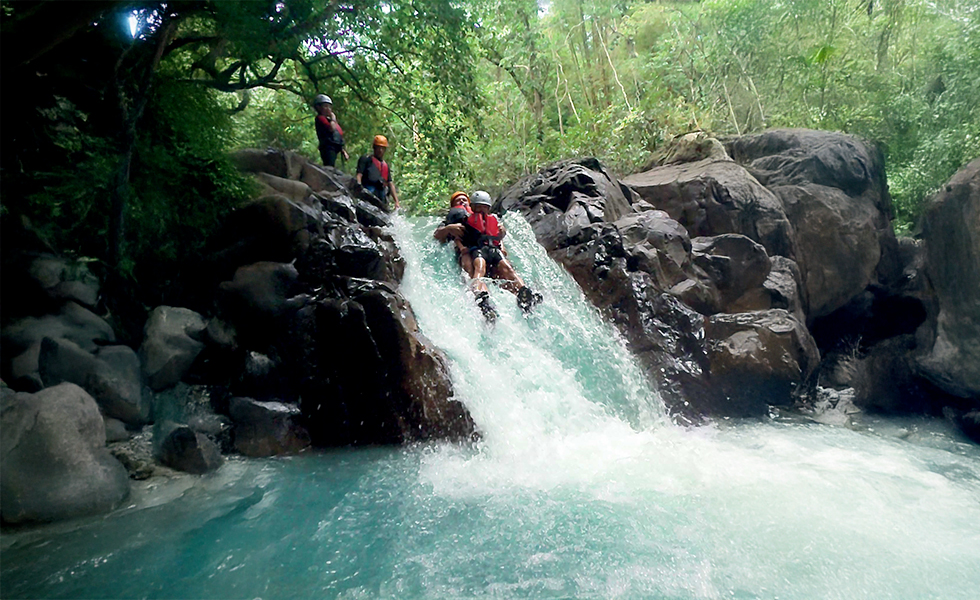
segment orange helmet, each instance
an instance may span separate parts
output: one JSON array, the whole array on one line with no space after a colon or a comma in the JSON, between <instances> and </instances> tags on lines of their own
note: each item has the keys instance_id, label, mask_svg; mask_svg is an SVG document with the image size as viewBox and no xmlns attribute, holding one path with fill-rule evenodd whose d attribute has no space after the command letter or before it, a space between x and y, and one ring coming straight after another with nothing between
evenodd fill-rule
<instances>
[{"instance_id":1,"label":"orange helmet","mask_svg":"<svg viewBox=\"0 0 980 600\"><path fill-rule=\"evenodd\" d=\"M381 135L377 135L374 137L373 144L375 146L379 146L387 148L388 146L388 142L385 136Z\"/></svg>"},{"instance_id":2,"label":"orange helmet","mask_svg":"<svg viewBox=\"0 0 980 600\"><path fill-rule=\"evenodd\" d=\"M450 205L451 207L456 205L459 198L465 198L468 202L469 198L468 195L462 191L456 191L451 195L450 200Z\"/></svg>"}]
</instances>

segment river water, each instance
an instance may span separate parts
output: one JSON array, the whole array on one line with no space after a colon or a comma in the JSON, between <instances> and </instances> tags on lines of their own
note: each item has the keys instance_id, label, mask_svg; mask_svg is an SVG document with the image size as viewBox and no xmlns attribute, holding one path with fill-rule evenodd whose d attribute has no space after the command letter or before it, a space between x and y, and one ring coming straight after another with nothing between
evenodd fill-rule
<instances>
[{"instance_id":1,"label":"river water","mask_svg":"<svg viewBox=\"0 0 980 600\"><path fill-rule=\"evenodd\" d=\"M449 356L457 395L466 402L483 436L473 447L434 443L404 448L342 449L267 460L232 459L215 474L137 482L126 506L107 516L4 534L0 540L0 594L4 598L373 598L820 599L975 599L980 597L980 451L936 420L863 419L859 428L839 428L797 421L723 422L691 430L668 423L659 400L610 327L601 322L572 281L543 252L520 217L508 216L510 257L545 301L529 318L522 317L509 293L492 289L501 317L489 330L466 294L449 251L431 241L434 219L397 220L395 232L409 265L403 287L427 336Z\"/></svg>"}]
</instances>

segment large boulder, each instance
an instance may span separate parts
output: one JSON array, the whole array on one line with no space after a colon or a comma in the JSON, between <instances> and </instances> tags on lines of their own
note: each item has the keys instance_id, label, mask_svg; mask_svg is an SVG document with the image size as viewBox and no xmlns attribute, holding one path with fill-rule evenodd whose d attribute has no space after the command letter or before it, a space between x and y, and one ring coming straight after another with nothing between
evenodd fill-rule
<instances>
[{"instance_id":1,"label":"large boulder","mask_svg":"<svg viewBox=\"0 0 980 600\"><path fill-rule=\"evenodd\" d=\"M236 155L239 165L276 194L261 198L234 212L213 242L211 272L215 279L217 313L206 333L209 346L187 379L220 382L230 397L246 396L252 399L217 400L215 408L235 419L235 442L239 451L255 456L298 451L310 440L317 445L399 443L436 437L469 439L475 427L464 406L454 398L444 358L419 334L410 305L395 291L405 266L391 234L387 207L362 189L352 177L336 169L316 165L291 153L247 152ZM300 405L300 416L290 407Z\"/></svg>"},{"instance_id":2,"label":"large boulder","mask_svg":"<svg viewBox=\"0 0 980 600\"><path fill-rule=\"evenodd\" d=\"M143 341L139 353L146 382L152 390L157 391L171 387L179 382L191 367L204 346L201 341L206 324L200 314L185 308L160 306L152 311L145 324Z\"/></svg>"},{"instance_id":3,"label":"large boulder","mask_svg":"<svg viewBox=\"0 0 980 600\"><path fill-rule=\"evenodd\" d=\"M733 139L726 144L729 154L778 197L795 233L796 253L795 257L801 269L809 300L808 321L827 315L841 307L871 284L889 285L898 278L897 242L890 224L892 209L885 179L882 155L876 147L854 136L833 132L796 129L779 129Z\"/></svg>"},{"instance_id":4,"label":"large boulder","mask_svg":"<svg viewBox=\"0 0 980 600\"><path fill-rule=\"evenodd\" d=\"M129 480L126 470L106 449L104 423L94 399L76 384L64 383L34 394L16 393L4 389L1 398L0 422L3 433L0 443L0 516L5 523L45 522L110 511L119 504L129 493Z\"/></svg>"},{"instance_id":5,"label":"large boulder","mask_svg":"<svg viewBox=\"0 0 980 600\"><path fill-rule=\"evenodd\" d=\"M567 212L574 200L578 199L590 222L613 221L631 211L631 193L609 174L594 157L560 161L545 168L540 172L523 179L504 192L495 205L496 210L519 210L526 215L536 203L544 202L562 212Z\"/></svg>"},{"instance_id":6,"label":"large boulder","mask_svg":"<svg viewBox=\"0 0 980 600\"><path fill-rule=\"evenodd\" d=\"M223 463L223 458L217 445L206 435L197 431L186 425L176 425L169 428L163 436L158 453L158 458L162 464L177 470L194 474L204 474L217 470Z\"/></svg>"},{"instance_id":7,"label":"large boulder","mask_svg":"<svg viewBox=\"0 0 980 600\"><path fill-rule=\"evenodd\" d=\"M764 246L770 256L778 255L795 258L796 250L791 226L778 198L755 179L745 168L728 160L708 159L697 162L667 165L625 177L623 182L637 192L642 199L656 208L664 211L686 228L691 238L733 233L744 235Z\"/></svg>"},{"instance_id":8,"label":"large boulder","mask_svg":"<svg viewBox=\"0 0 980 600\"><path fill-rule=\"evenodd\" d=\"M960 170L941 191L931 199L923 220L923 237L926 250L925 272L935 291L938 313L931 316L918 335L926 351L917 359L918 371L940 388L956 396L980 400L980 158Z\"/></svg>"},{"instance_id":9,"label":"large boulder","mask_svg":"<svg viewBox=\"0 0 980 600\"><path fill-rule=\"evenodd\" d=\"M210 241L214 269L220 277L229 276L240 266L260 261L289 262L304 252L312 239L321 234L324 220L328 218L323 211L318 197L310 195L306 201L298 201L280 193L258 197L237 209L228 217Z\"/></svg>"},{"instance_id":10,"label":"large boulder","mask_svg":"<svg viewBox=\"0 0 980 600\"><path fill-rule=\"evenodd\" d=\"M229 414L235 424L234 433L234 448L246 456L259 457L299 453L310 446L310 435L300 422L302 415L299 407L279 402L263 402L243 397L235 397L230 400Z\"/></svg>"},{"instance_id":11,"label":"large boulder","mask_svg":"<svg viewBox=\"0 0 980 600\"><path fill-rule=\"evenodd\" d=\"M290 301L294 294L299 276L297 269L292 263L279 263L266 261L244 266L237 269L232 280L221 283L219 287L221 292L220 299L226 313L240 316L244 320L278 316L291 309L295 303Z\"/></svg>"},{"instance_id":12,"label":"large boulder","mask_svg":"<svg viewBox=\"0 0 980 600\"><path fill-rule=\"evenodd\" d=\"M41 342L45 338L69 340L87 352L93 352L101 345L114 343L116 338L113 329L104 319L73 301L63 303L57 313L21 319L4 328L0 340L1 352L0 371L5 379L13 388L28 391L39 391L43 386L38 370Z\"/></svg>"},{"instance_id":13,"label":"large boulder","mask_svg":"<svg viewBox=\"0 0 980 600\"><path fill-rule=\"evenodd\" d=\"M791 392L813 372L818 356L813 340L799 318L781 308L802 314L798 272L793 261L784 258L772 279L774 261L765 244L791 254L791 229L776 199L739 166L725 160L697 163L690 172L683 166L659 167L645 174L648 186L637 195L623 193L634 211L610 219L608 206L618 206L619 194L630 189L614 182L601 187L586 179L587 189L580 191L571 186L579 179L565 177L564 162L522 181L504 193L500 205L522 211L540 243L567 269L593 303L620 328L631 349L658 384L670 412L678 416L729 415L764 414L767 403L789 404ZM656 189L654 172L662 174L671 171L659 190L642 199L643 193ZM604 190L612 195L610 202L600 201L593 195ZM691 240L691 230L712 233ZM721 181L732 182L733 192L721 188Z\"/></svg>"},{"instance_id":14,"label":"large boulder","mask_svg":"<svg viewBox=\"0 0 980 600\"><path fill-rule=\"evenodd\" d=\"M249 173L265 173L281 178L298 179L307 160L301 156L294 153L277 149L269 148L267 149L242 149L231 154L232 161L241 171Z\"/></svg>"},{"instance_id":15,"label":"large boulder","mask_svg":"<svg viewBox=\"0 0 980 600\"><path fill-rule=\"evenodd\" d=\"M143 394L140 359L132 349L126 346L108 346L99 348L95 353L86 352L71 340L44 338L39 355L39 372L45 386L49 387L65 382L75 383L92 395L106 416L118 419L131 425L140 425L149 422L151 403Z\"/></svg>"},{"instance_id":16,"label":"large boulder","mask_svg":"<svg viewBox=\"0 0 980 600\"><path fill-rule=\"evenodd\" d=\"M98 301L100 286L98 278L89 270L87 263L49 254L44 254L33 259L28 268L28 272L32 279L53 299L72 300L90 309L95 307Z\"/></svg>"},{"instance_id":17,"label":"large boulder","mask_svg":"<svg viewBox=\"0 0 980 600\"><path fill-rule=\"evenodd\" d=\"M882 214L872 203L856 201L838 189L805 184L772 188L782 201L788 216L795 227L798 252L797 260L804 272L811 320L831 313L844 305L873 282L882 255L881 228L889 225L882 223Z\"/></svg>"},{"instance_id":18,"label":"large boulder","mask_svg":"<svg viewBox=\"0 0 980 600\"><path fill-rule=\"evenodd\" d=\"M313 323L306 328L312 348L307 388L302 395L302 408L314 443L321 445L396 443L433 438L467 439L474 434L474 423L463 405L454 398L445 357L422 336L406 301L386 283L351 279L344 298L323 299L316 303Z\"/></svg>"},{"instance_id":19,"label":"large boulder","mask_svg":"<svg viewBox=\"0 0 980 600\"><path fill-rule=\"evenodd\" d=\"M785 310L772 309L764 311L714 315L706 320L705 333L710 379L710 394L698 399L713 401L713 405L701 411L728 416L756 416L765 415L768 405L789 405L793 403L793 393L798 385L807 380L819 363L819 352L806 327Z\"/></svg>"}]
</instances>

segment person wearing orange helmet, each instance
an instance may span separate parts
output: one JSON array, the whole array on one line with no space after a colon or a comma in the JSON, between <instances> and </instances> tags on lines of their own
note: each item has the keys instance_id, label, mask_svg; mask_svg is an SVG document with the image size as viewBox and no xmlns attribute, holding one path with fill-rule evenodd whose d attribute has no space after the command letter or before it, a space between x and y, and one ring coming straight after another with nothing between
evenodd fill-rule
<instances>
[{"instance_id":1,"label":"person wearing orange helmet","mask_svg":"<svg viewBox=\"0 0 980 600\"><path fill-rule=\"evenodd\" d=\"M472 259L467 249L462 243L454 228L447 227L449 225L465 223L472 211L468 195L462 191L457 191L450 197L450 210L438 229L434 231L433 236L441 243L452 241L455 247L456 256L461 268L468 277L472 277L473 267Z\"/></svg>"},{"instance_id":2,"label":"person wearing orange helmet","mask_svg":"<svg viewBox=\"0 0 980 600\"><path fill-rule=\"evenodd\" d=\"M387 195L390 191L396 209L400 207L400 203L396 189L392 181L388 163L383 160L384 155L388 147L388 141L384 135L375 135L373 142L373 154L362 156L358 161L356 175L357 182L370 192L387 204Z\"/></svg>"}]
</instances>

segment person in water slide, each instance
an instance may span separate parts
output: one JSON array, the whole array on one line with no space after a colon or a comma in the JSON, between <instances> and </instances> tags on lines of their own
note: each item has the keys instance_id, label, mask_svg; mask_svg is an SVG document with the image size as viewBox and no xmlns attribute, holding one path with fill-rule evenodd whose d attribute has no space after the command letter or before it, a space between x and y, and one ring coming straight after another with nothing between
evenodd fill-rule
<instances>
[{"instance_id":1,"label":"person in water slide","mask_svg":"<svg viewBox=\"0 0 980 600\"><path fill-rule=\"evenodd\" d=\"M474 282L473 287L479 307L488 321L493 322L497 316L489 297L489 291L483 278L487 276L503 281L502 286L516 295L518 305L525 314L542 300L542 296L532 291L523 281L506 257L507 253L502 240L507 230L490 211L492 200L486 191L478 191L473 194L470 210L463 223L448 222L433 233L436 239L444 240L451 238L455 240L462 254L468 254L472 262L472 269L468 273ZM462 219L462 213L457 211L455 219ZM458 208L454 206L450 212Z\"/></svg>"},{"instance_id":2,"label":"person in water slide","mask_svg":"<svg viewBox=\"0 0 980 600\"><path fill-rule=\"evenodd\" d=\"M457 191L450 197L450 209L446 217L441 224L435 231L433 235L440 243L446 243L452 241L455 247L456 256L462 270L468 277L472 278L473 266L472 258L460 238L451 235L452 230L445 226L453 224L464 224L472 213L469 196L464 191Z\"/></svg>"}]
</instances>

